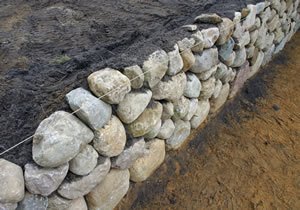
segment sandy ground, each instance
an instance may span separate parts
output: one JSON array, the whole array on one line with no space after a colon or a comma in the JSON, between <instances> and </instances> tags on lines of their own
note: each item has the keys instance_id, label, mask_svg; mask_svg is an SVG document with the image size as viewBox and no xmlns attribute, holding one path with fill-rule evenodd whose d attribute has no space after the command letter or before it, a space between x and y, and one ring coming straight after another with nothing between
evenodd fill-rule
<instances>
[{"instance_id":1,"label":"sandy ground","mask_svg":"<svg viewBox=\"0 0 300 210\"><path fill-rule=\"evenodd\" d=\"M147 182L133 185L128 194L117 209L147 209L151 210L162 209L206 209L284 209L295 210L300 209L300 93L300 32L298 32L282 53L269 65L247 84L238 98L227 104L221 114L206 125L205 129L201 128L196 132L189 143L178 152L169 153L164 164Z\"/></svg>"}]
</instances>

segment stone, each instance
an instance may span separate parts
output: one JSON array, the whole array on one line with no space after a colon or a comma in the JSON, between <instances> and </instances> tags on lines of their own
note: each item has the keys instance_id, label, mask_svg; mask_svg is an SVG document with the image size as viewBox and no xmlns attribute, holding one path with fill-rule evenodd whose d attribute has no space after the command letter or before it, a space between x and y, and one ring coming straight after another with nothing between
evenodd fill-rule
<instances>
[{"instance_id":1,"label":"stone","mask_svg":"<svg viewBox=\"0 0 300 210\"><path fill-rule=\"evenodd\" d=\"M102 127L108 122L111 117L112 111L112 109L110 105L102 101L94 96L88 91L82 88L78 88L74 90L73 90L66 95L67 100L71 109L74 111L76 111L76 115L92 129L94 130Z\"/></svg>"},{"instance_id":2,"label":"stone","mask_svg":"<svg viewBox=\"0 0 300 210\"><path fill-rule=\"evenodd\" d=\"M202 34L201 31L197 30L199 31L197 31L193 34L192 35L191 37L195 40L195 44L193 45L191 49L193 51L191 52L198 53L199 53L203 51L204 47L204 39Z\"/></svg>"},{"instance_id":3,"label":"stone","mask_svg":"<svg viewBox=\"0 0 300 210\"><path fill-rule=\"evenodd\" d=\"M249 5L247 5L247 7L250 11L249 13L243 22L243 27L245 27L245 29L250 29L255 23L257 10L256 12L256 6L251 4Z\"/></svg>"},{"instance_id":4,"label":"stone","mask_svg":"<svg viewBox=\"0 0 300 210\"><path fill-rule=\"evenodd\" d=\"M264 52L264 58L262 63L262 67L263 66L270 62L272 59L275 49L275 44L273 44L268 50Z\"/></svg>"},{"instance_id":5,"label":"stone","mask_svg":"<svg viewBox=\"0 0 300 210\"><path fill-rule=\"evenodd\" d=\"M217 65L219 61L218 58L218 52L217 48L213 48L205 50L200 54L195 55L196 60L195 63L191 69L191 71L195 73L199 73L210 70L213 66Z\"/></svg>"},{"instance_id":6,"label":"stone","mask_svg":"<svg viewBox=\"0 0 300 210\"><path fill-rule=\"evenodd\" d=\"M89 193L86 197L87 202L88 204L89 210L99 210L114 209L128 191L130 182L129 183L130 174L128 170L129 169L123 170L112 169L104 180Z\"/></svg>"},{"instance_id":7,"label":"stone","mask_svg":"<svg viewBox=\"0 0 300 210\"><path fill-rule=\"evenodd\" d=\"M253 57L254 55L255 50L255 46L248 46L250 47L246 48L247 59L249 59Z\"/></svg>"},{"instance_id":8,"label":"stone","mask_svg":"<svg viewBox=\"0 0 300 210\"><path fill-rule=\"evenodd\" d=\"M121 121L127 124L131 123L138 118L145 109L149 103L151 99L152 95L152 91L145 89L141 90L132 91L125 96L123 101L122 101L118 104L116 112Z\"/></svg>"},{"instance_id":9,"label":"stone","mask_svg":"<svg viewBox=\"0 0 300 210\"><path fill-rule=\"evenodd\" d=\"M215 84L215 89L213 95L212 94L212 99L214 99L218 98L218 97L220 94L222 88L222 84L221 80L217 80Z\"/></svg>"},{"instance_id":10,"label":"stone","mask_svg":"<svg viewBox=\"0 0 300 210\"><path fill-rule=\"evenodd\" d=\"M249 31L245 31L241 37L236 39L235 49L240 49L245 48L245 46L249 44L251 40L250 34Z\"/></svg>"},{"instance_id":11,"label":"stone","mask_svg":"<svg viewBox=\"0 0 300 210\"><path fill-rule=\"evenodd\" d=\"M0 203L0 210L15 210L16 209L18 204L16 203Z\"/></svg>"},{"instance_id":12,"label":"stone","mask_svg":"<svg viewBox=\"0 0 300 210\"><path fill-rule=\"evenodd\" d=\"M185 25L181 27L187 29L187 31L191 32L196 31L198 27L196 26L198 25L192 24L188 24L190 25Z\"/></svg>"},{"instance_id":13,"label":"stone","mask_svg":"<svg viewBox=\"0 0 300 210\"><path fill-rule=\"evenodd\" d=\"M225 84L224 84L219 94L219 96L211 101L211 106L210 111L211 113L215 113L223 106L227 99L229 94L230 89L230 85L227 83Z\"/></svg>"},{"instance_id":14,"label":"stone","mask_svg":"<svg viewBox=\"0 0 300 210\"><path fill-rule=\"evenodd\" d=\"M168 119L163 122L159 132L157 136L158 138L163 139L167 139L171 137L175 129L175 126L172 120L170 119Z\"/></svg>"},{"instance_id":15,"label":"stone","mask_svg":"<svg viewBox=\"0 0 300 210\"><path fill-rule=\"evenodd\" d=\"M210 28L201 30L202 36L203 34L204 48L209 48L213 47L216 42L218 39L220 35L219 29L216 27L212 27L214 28Z\"/></svg>"},{"instance_id":16,"label":"stone","mask_svg":"<svg viewBox=\"0 0 300 210\"><path fill-rule=\"evenodd\" d=\"M180 148L180 147L185 141L189 135L191 131L191 127L190 122L182 121L183 120L179 120L175 121L175 130L171 137L170 138L166 140L166 145L169 150L175 150Z\"/></svg>"},{"instance_id":17,"label":"stone","mask_svg":"<svg viewBox=\"0 0 300 210\"><path fill-rule=\"evenodd\" d=\"M250 12L250 9L248 8L243 8L241 12L241 14L242 16L240 17L244 18L248 16Z\"/></svg>"},{"instance_id":18,"label":"stone","mask_svg":"<svg viewBox=\"0 0 300 210\"><path fill-rule=\"evenodd\" d=\"M193 117L197 110L198 103L198 99L191 99L189 105L188 114L182 119L185 121L190 121L192 117Z\"/></svg>"},{"instance_id":19,"label":"stone","mask_svg":"<svg viewBox=\"0 0 300 210\"><path fill-rule=\"evenodd\" d=\"M24 199L20 202L18 204L17 210L47 210L48 204L48 199L49 198L38 195L31 194L27 192L26 193Z\"/></svg>"},{"instance_id":20,"label":"stone","mask_svg":"<svg viewBox=\"0 0 300 210\"><path fill-rule=\"evenodd\" d=\"M221 61L224 62L228 61L230 58L231 54L232 54L235 43L234 39L232 38L229 39L229 40L219 47L219 54L218 54Z\"/></svg>"},{"instance_id":21,"label":"stone","mask_svg":"<svg viewBox=\"0 0 300 210\"><path fill-rule=\"evenodd\" d=\"M258 35L259 31L257 30L253 30L255 31L250 32L250 45L254 45L258 37Z\"/></svg>"},{"instance_id":22,"label":"stone","mask_svg":"<svg viewBox=\"0 0 300 210\"><path fill-rule=\"evenodd\" d=\"M96 150L102 155L108 157L113 157L119 155L123 150L125 146L126 142L126 132L124 126L120 120L115 116L113 115L109 123L102 128L95 131L95 137L93 140L93 145Z\"/></svg>"},{"instance_id":23,"label":"stone","mask_svg":"<svg viewBox=\"0 0 300 210\"><path fill-rule=\"evenodd\" d=\"M102 100L110 104L117 104L121 102L124 98L127 93L131 91L131 83L129 79L127 77L117 70L109 68L106 68L95 72L90 75L89 74L88 80L89 86L92 92Z\"/></svg>"},{"instance_id":24,"label":"stone","mask_svg":"<svg viewBox=\"0 0 300 210\"><path fill-rule=\"evenodd\" d=\"M251 69L249 77L251 77L258 72L258 71L262 64L264 57L264 53L261 51L259 51L258 55L254 58L253 56L252 60L253 66L252 64Z\"/></svg>"},{"instance_id":25,"label":"stone","mask_svg":"<svg viewBox=\"0 0 300 210\"><path fill-rule=\"evenodd\" d=\"M218 66L218 68L214 76L217 80L219 79L221 80L223 84L233 81L235 77L235 73L232 69L232 68L229 67L229 69L225 64L224 65L221 61Z\"/></svg>"},{"instance_id":26,"label":"stone","mask_svg":"<svg viewBox=\"0 0 300 210\"><path fill-rule=\"evenodd\" d=\"M215 66L210 69L210 70L203 72L202 72L198 74L197 75L198 79L202 81L205 80L209 79L209 78L215 74L218 68L218 65L215 65Z\"/></svg>"},{"instance_id":27,"label":"stone","mask_svg":"<svg viewBox=\"0 0 300 210\"><path fill-rule=\"evenodd\" d=\"M244 48L234 51L236 52L236 56L234 62L231 66L232 67L239 67L243 65L247 58L246 49Z\"/></svg>"},{"instance_id":28,"label":"stone","mask_svg":"<svg viewBox=\"0 0 300 210\"><path fill-rule=\"evenodd\" d=\"M234 81L231 86L231 90L230 93L229 98L233 98L243 86L244 84L250 76L250 69L249 62L247 61L238 69L236 77Z\"/></svg>"},{"instance_id":29,"label":"stone","mask_svg":"<svg viewBox=\"0 0 300 210\"><path fill-rule=\"evenodd\" d=\"M254 45L259 49L261 49L261 50L265 48L266 44L264 43L266 43L267 31L268 30L266 26L265 25L264 23L261 27L261 28L258 29L258 36L256 41Z\"/></svg>"},{"instance_id":30,"label":"stone","mask_svg":"<svg viewBox=\"0 0 300 210\"><path fill-rule=\"evenodd\" d=\"M174 114L174 107L173 103L169 102L162 102L163 110L161 118L162 120L166 120L171 118Z\"/></svg>"},{"instance_id":31,"label":"stone","mask_svg":"<svg viewBox=\"0 0 300 210\"><path fill-rule=\"evenodd\" d=\"M195 18L195 22L199 23L203 23L216 24L221 23L223 21L221 17L215 13L211 13L207 14L202 14L198 16Z\"/></svg>"},{"instance_id":32,"label":"stone","mask_svg":"<svg viewBox=\"0 0 300 210\"><path fill-rule=\"evenodd\" d=\"M201 88L200 98L203 100L209 99L213 94L214 92L216 79L213 77L212 77L207 80L202 82L202 90Z\"/></svg>"},{"instance_id":33,"label":"stone","mask_svg":"<svg viewBox=\"0 0 300 210\"><path fill-rule=\"evenodd\" d=\"M146 139L151 139L155 138L158 134L160 130L162 121L160 119L155 126L154 126L152 130L145 134L144 137Z\"/></svg>"},{"instance_id":34,"label":"stone","mask_svg":"<svg viewBox=\"0 0 300 210\"><path fill-rule=\"evenodd\" d=\"M56 190L62 182L66 176L69 168L69 164L67 163L64 164L56 168L43 168L35 164L29 163L25 165L25 170L24 174L26 189L33 194L36 194L44 196L48 196Z\"/></svg>"},{"instance_id":35,"label":"stone","mask_svg":"<svg viewBox=\"0 0 300 210\"><path fill-rule=\"evenodd\" d=\"M276 44L276 45L280 43L283 39L285 35L282 30L281 28L277 28L274 32L275 37L274 38L274 44Z\"/></svg>"},{"instance_id":36,"label":"stone","mask_svg":"<svg viewBox=\"0 0 300 210\"><path fill-rule=\"evenodd\" d=\"M76 117L64 111L57 111L51 115L47 118L42 121L38 127L35 133L33 138L33 142L32 153L34 161L39 165L45 167L57 167L66 163L75 157L79 152L83 146L91 142L94 136L92 131Z\"/></svg>"},{"instance_id":37,"label":"stone","mask_svg":"<svg viewBox=\"0 0 300 210\"><path fill-rule=\"evenodd\" d=\"M177 42L177 44L179 48L180 52L182 52L188 49L190 49L195 45L195 41L194 38L186 38L182 39L183 40Z\"/></svg>"},{"instance_id":38,"label":"stone","mask_svg":"<svg viewBox=\"0 0 300 210\"><path fill-rule=\"evenodd\" d=\"M63 198L57 194L55 193L54 193L48 197L48 206L47 210L64 210L68 209L68 208L71 204L72 200L70 200Z\"/></svg>"},{"instance_id":39,"label":"stone","mask_svg":"<svg viewBox=\"0 0 300 210\"><path fill-rule=\"evenodd\" d=\"M267 51L272 47L275 36L274 33L267 33L265 45L266 46L262 49L265 51Z\"/></svg>"},{"instance_id":40,"label":"stone","mask_svg":"<svg viewBox=\"0 0 300 210\"><path fill-rule=\"evenodd\" d=\"M138 137L142 136L151 131L161 118L162 114L163 107L162 106L159 102L155 101L151 101L143 113L133 122L132 123L127 125L127 132L134 137Z\"/></svg>"},{"instance_id":41,"label":"stone","mask_svg":"<svg viewBox=\"0 0 300 210\"><path fill-rule=\"evenodd\" d=\"M82 176L69 178L64 181L60 186L57 191L59 194L61 196L68 199L75 199L83 196L87 194L103 180L109 172L111 164L109 158L99 158L98 160L98 164L94 170L86 176Z\"/></svg>"},{"instance_id":42,"label":"stone","mask_svg":"<svg viewBox=\"0 0 300 210\"><path fill-rule=\"evenodd\" d=\"M183 71L191 70L189 69L194 65L195 61L195 57L191 50L189 49L186 50L181 52L181 54L180 54L182 58L184 64Z\"/></svg>"},{"instance_id":43,"label":"stone","mask_svg":"<svg viewBox=\"0 0 300 210\"><path fill-rule=\"evenodd\" d=\"M144 74L142 70L139 65L135 65L133 66L132 66L124 68L123 74L127 77L128 77L131 83L131 88L134 89L138 89L142 87L144 82Z\"/></svg>"},{"instance_id":44,"label":"stone","mask_svg":"<svg viewBox=\"0 0 300 210\"><path fill-rule=\"evenodd\" d=\"M222 45L226 43L231 37L234 31L234 23L228 18L222 18L223 21L220 23L218 25L219 30L220 34L218 39L217 42L218 45Z\"/></svg>"},{"instance_id":45,"label":"stone","mask_svg":"<svg viewBox=\"0 0 300 210\"><path fill-rule=\"evenodd\" d=\"M86 145L77 155L76 157L69 162L70 164L70 166L69 167L71 172L77 175L82 176L89 174L96 166L97 164L99 155L98 154L96 150L90 145Z\"/></svg>"},{"instance_id":46,"label":"stone","mask_svg":"<svg viewBox=\"0 0 300 210\"><path fill-rule=\"evenodd\" d=\"M183 60L180 54L178 45L177 44L173 47L176 48L172 51L168 53L169 59L169 67L167 71L167 74L171 76L173 76L180 72L183 68L184 65Z\"/></svg>"},{"instance_id":47,"label":"stone","mask_svg":"<svg viewBox=\"0 0 300 210\"><path fill-rule=\"evenodd\" d=\"M190 101L185 97L183 95L181 98L173 103L174 105L174 113L173 118L176 119L182 119L188 114Z\"/></svg>"},{"instance_id":48,"label":"stone","mask_svg":"<svg viewBox=\"0 0 300 210\"><path fill-rule=\"evenodd\" d=\"M21 167L13 163L1 158L0 161L0 178L1 182L0 189L0 203L16 203L20 201L24 198L25 189L24 184L23 172Z\"/></svg>"},{"instance_id":49,"label":"stone","mask_svg":"<svg viewBox=\"0 0 300 210\"><path fill-rule=\"evenodd\" d=\"M267 7L260 15L260 16L262 23L265 23L270 20L272 16L270 7Z\"/></svg>"},{"instance_id":50,"label":"stone","mask_svg":"<svg viewBox=\"0 0 300 210\"><path fill-rule=\"evenodd\" d=\"M143 67L143 71L145 74L145 81L147 85L151 88L155 86L161 80L168 70L169 58L168 54L163 50L158 50L151 54L148 59L144 62Z\"/></svg>"},{"instance_id":51,"label":"stone","mask_svg":"<svg viewBox=\"0 0 300 210\"><path fill-rule=\"evenodd\" d=\"M255 5L256 7L256 11L257 15L261 14L264 10L266 6L266 3L264 2L260 2Z\"/></svg>"},{"instance_id":52,"label":"stone","mask_svg":"<svg viewBox=\"0 0 300 210\"><path fill-rule=\"evenodd\" d=\"M271 7L277 11L278 12L280 12L281 8L281 1L279 0L272 0L271 3Z\"/></svg>"},{"instance_id":53,"label":"stone","mask_svg":"<svg viewBox=\"0 0 300 210\"><path fill-rule=\"evenodd\" d=\"M279 15L275 15L273 19L269 22L267 24L269 32L273 32L275 29L280 27Z\"/></svg>"},{"instance_id":54,"label":"stone","mask_svg":"<svg viewBox=\"0 0 300 210\"><path fill-rule=\"evenodd\" d=\"M179 99L183 94L186 86L187 80L186 74L184 73L180 73L176 75L171 77L166 77L155 86L152 89L153 94L152 98L158 100L162 100L164 99L170 101L174 101Z\"/></svg>"},{"instance_id":55,"label":"stone","mask_svg":"<svg viewBox=\"0 0 300 210\"><path fill-rule=\"evenodd\" d=\"M68 208L64 209L67 210L88 210L88 208L85 200L84 197L79 197L79 198L72 200L69 205Z\"/></svg>"},{"instance_id":56,"label":"stone","mask_svg":"<svg viewBox=\"0 0 300 210\"><path fill-rule=\"evenodd\" d=\"M186 73L187 81L184 91L184 96L190 98L198 98L200 94L201 88L201 83L200 81L195 74L191 73Z\"/></svg>"},{"instance_id":57,"label":"stone","mask_svg":"<svg viewBox=\"0 0 300 210\"><path fill-rule=\"evenodd\" d=\"M156 139L155 139L146 143L146 147L148 148L149 152L135 161L131 168L129 169L130 173L130 180L134 182L140 182L145 181L148 177L152 175L155 170L163 163L165 156L165 144L164 140Z\"/></svg>"},{"instance_id":58,"label":"stone","mask_svg":"<svg viewBox=\"0 0 300 210\"><path fill-rule=\"evenodd\" d=\"M210 109L210 104L208 100L201 100L203 101L199 101L198 104L197 109L195 114L192 118L190 122L191 123L191 127L194 129L198 128L206 119L209 113Z\"/></svg>"},{"instance_id":59,"label":"stone","mask_svg":"<svg viewBox=\"0 0 300 210\"><path fill-rule=\"evenodd\" d=\"M113 168L122 169L122 170L130 168L135 161L139 158L143 156L148 152L146 149L146 145L143 137L139 139L136 139L132 140L131 145L130 145L126 148L124 150L120 155L112 159L112 166Z\"/></svg>"},{"instance_id":60,"label":"stone","mask_svg":"<svg viewBox=\"0 0 300 210\"><path fill-rule=\"evenodd\" d=\"M260 18L258 17L257 16L255 23L249 30L249 32L251 32L260 28L262 23Z\"/></svg>"}]
</instances>

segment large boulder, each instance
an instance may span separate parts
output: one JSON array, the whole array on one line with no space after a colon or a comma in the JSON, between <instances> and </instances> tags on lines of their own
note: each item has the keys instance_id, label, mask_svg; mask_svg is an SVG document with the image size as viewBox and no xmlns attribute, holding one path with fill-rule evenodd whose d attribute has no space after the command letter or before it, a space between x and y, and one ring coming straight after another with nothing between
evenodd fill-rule
<instances>
[{"instance_id":1,"label":"large boulder","mask_svg":"<svg viewBox=\"0 0 300 210\"><path fill-rule=\"evenodd\" d=\"M25 173L24 173L26 189L30 192L34 194L39 194L44 196L48 196L56 190L62 182L66 176L69 168L69 164L67 163L56 168L43 168L35 164L34 164L29 163L25 165Z\"/></svg>"},{"instance_id":2,"label":"large boulder","mask_svg":"<svg viewBox=\"0 0 300 210\"><path fill-rule=\"evenodd\" d=\"M24 181L22 168L15 164L4 159L0 159L0 178L1 182L0 189L0 203L16 203L22 200L24 197L25 190Z\"/></svg>"},{"instance_id":3,"label":"large boulder","mask_svg":"<svg viewBox=\"0 0 300 210\"><path fill-rule=\"evenodd\" d=\"M176 120L175 123L175 130L171 137L168 139L166 141L167 148L170 150L175 150L179 148L185 141L189 135L191 130L191 127L190 122L186 122L181 120Z\"/></svg>"},{"instance_id":4,"label":"large boulder","mask_svg":"<svg viewBox=\"0 0 300 210\"><path fill-rule=\"evenodd\" d=\"M142 157L136 160L130 169L130 179L134 182L141 182L146 180L163 162L165 157L165 142L162 140L158 139L154 139L146 143L146 147L148 148L149 152Z\"/></svg>"},{"instance_id":5,"label":"large boulder","mask_svg":"<svg viewBox=\"0 0 300 210\"><path fill-rule=\"evenodd\" d=\"M205 50L200 54L195 55L196 61L192 68L191 67L191 71L195 73L199 73L210 70L213 66L217 65L219 61L218 58L218 52L217 48L213 48Z\"/></svg>"},{"instance_id":6,"label":"large boulder","mask_svg":"<svg viewBox=\"0 0 300 210\"><path fill-rule=\"evenodd\" d=\"M109 120L111 118L112 110L111 106L92 95L90 92L82 88L78 88L74 90L73 90L66 95L66 97L71 109L76 112L76 115L91 128L95 130L100 128L104 126Z\"/></svg>"},{"instance_id":7,"label":"large boulder","mask_svg":"<svg viewBox=\"0 0 300 210\"><path fill-rule=\"evenodd\" d=\"M123 170L112 169L103 181L90 192L86 197L87 202L88 204L89 210L97 210L114 209L128 191L130 182L129 183L130 174L128 170L129 169Z\"/></svg>"},{"instance_id":8,"label":"large boulder","mask_svg":"<svg viewBox=\"0 0 300 210\"><path fill-rule=\"evenodd\" d=\"M133 91L129 93L125 96L124 100L120 102L118 106L116 111L118 116L122 121L123 122L127 124L131 123L138 118L145 109L149 103L151 99L153 93L149 90L144 89L144 90Z\"/></svg>"},{"instance_id":9,"label":"large boulder","mask_svg":"<svg viewBox=\"0 0 300 210\"><path fill-rule=\"evenodd\" d=\"M108 103L113 104L117 104L121 102L124 98L127 93L130 92L131 88L131 83L129 79L124 75L117 70L115 70L110 68L106 68L95 72L90 75L89 74L88 80L89 86L93 93L101 99Z\"/></svg>"},{"instance_id":10,"label":"large boulder","mask_svg":"<svg viewBox=\"0 0 300 210\"><path fill-rule=\"evenodd\" d=\"M190 122L191 122L191 127L194 129L198 128L206 119L209 113L210 109L210 104L208 100L203 100L198 102L197 110L195 114L192 118Z\"/></svg>"},{"instance_id":11,"label":"large boulder","mask_svg":"<svg viewBox=\"0 0 300 210\"><path fill-rule=\"evenodd\" d=\"M48 199L49 198L38 195L36 195L26 192L24 199L22 201L18 203L18 206L16 210L47 210L48 204Z\"/></svg>"},{"instance_id":12,"label":"large boulder","mask_svg":"<svg viewBox=\"0 0 300 210\"><path fill-rule=\"evenodd\" d=\"M124 70L123 74L129 78L131 83L131 88L136 89L138 89L142 87L144 82L144 74L142 70L138 65L133 65L135 66L126 67Z\"/></svg>"},{"instance_id":13,"label":"large boulder","mask_svg":"<svg viewBox=\"0 0 300 210\"><path fill-rule=\"evenodd\" d=\"M124 126L120 120L115 116L112 116L112 117L108 124L102 128L95 131L95 137L93 141L93 145L94 147L101 155L109 157L113 157L119 155L123 150L125 146L126 142L126 134Z\"/></svg>"},{"instance_id":14,"label":"large boulder","mask_svg":"<svg viewBox=\"0 0 300 210\"><path fill-rule=\"evenodd\" d=\"M188 97L189 98L198 98L200 94L201 88L201 83L200 81L195 74L191 73L187 73L186 76L187 76L187 80L186 85L184 91L184 96Z\"/></svg>"},{"instance_id":15,"label":"large boulder","mask_svg":"<svg viewBox=\"0 0 300 210\"><path fill-rule=\"evenodd\" d=\"M79 152L83 146L91 142L94 136L92 131L76 117L64 111L57 111L41 122L36 131L33 138L33 142L32 153L34 161L39 165L45 167L57 167L66 163L75 157Z\"/></svg>"},{"instance_id":16,"label":"large boulder","mask_svg":"<svg viewBox=\"0 0 300 210\"><path fill-rule=\"evenodd\" d=\"M133 122L132 123L127 125L127 129L128 133L134 137L138 137L142 136L151 131L161 118L163 109L161 104L159 102L155 101L151 101L148 105L144 112Z\"/></svg>"}]
</instances>

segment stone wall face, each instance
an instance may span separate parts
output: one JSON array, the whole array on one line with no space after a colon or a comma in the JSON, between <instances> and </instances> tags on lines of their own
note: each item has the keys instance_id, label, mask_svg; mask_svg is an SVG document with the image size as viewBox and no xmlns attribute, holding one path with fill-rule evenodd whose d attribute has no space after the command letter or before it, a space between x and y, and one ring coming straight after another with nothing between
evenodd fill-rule
<instances>
[{"instance_id":1,"label":"stone wall face","mask_svg":"<svg viewBox=\"0 0 300 210\"><path fill-rule=\"evenodd\" d=\"M163 163L166 151L178 149L184 143L192 130L200 126L210 114L216 114L226 101L236 95L247 79L254 75L280 51L300 27L299 0L269 0L254 5L249 5L240 12L236 12L233 20L213 14L204 14L195 18L195 24L183 26L191 32L191 36L174 43L174 50L169 52L159 50L150 55L143 65L126 67L121 71L108 68L92 73L88 78L90 91L79 88L68 93L66 98L73 112L57 111L41 122L34 135L32 152L35 163L27 163L24 171L18 166L0 158L0 180L6 182L0 186L0 209L53 209L57 210L68 209L113 209L128 191L130 182L143 182ZM197 23L208 23L216 25L209 29L198 30Z\"/></svg>"}]
</instances>

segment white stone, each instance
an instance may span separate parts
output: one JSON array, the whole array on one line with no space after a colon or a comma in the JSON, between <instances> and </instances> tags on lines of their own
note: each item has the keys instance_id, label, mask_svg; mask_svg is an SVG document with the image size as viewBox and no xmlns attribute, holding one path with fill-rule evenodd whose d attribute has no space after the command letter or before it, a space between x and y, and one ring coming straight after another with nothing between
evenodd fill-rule
<instances>
[{"instance_id":1,"label":"white stone","mask_svg":"<svg viewBox=\"0 0 300 210\"><path fill-rule=\"evenodd\" d=\"M189 135L191 130L191 127L190 122L186 122L181 120L177 120L176 122L175 120L175 130L171 137L168 139L166 141L167 148L170 150L175 150L180 148L183 144Z\"/></svg>"},{"instance_id":2,"label":"white stone","mask_svg":"<svg viewBox=\"0 0 300 210\"><path fill-rule=\"evenodd\" d=\"M136 89L138 89L142 87L144 82L144 74L142 70L138 65L133 65L135 66L126 67L124 70L123 74L128 77L131 83L131 88Z\"/></svg>"},{"instance_id":3,"label":"white stone","mask_svg":"<svg viewBox=\"0 0 300 210\"><path fill-rule=\"evenodd\" d=\"M198 128L206 119L209 113L210 109L210 104L208 100L203 100L198 102L197 110L194 116L192 117L191 122L191 127L194 129Z\"/></svg>"},{"instance_id":4,"label":"white stone","mask_svg":"<svg viewBox=\"0 0 300 210\"><path fill-rule=\"evenodd\" d=\"M195 73L199 73L210 70L213 66L217 65L219 61L218 58L218 52L217 48L213 48L205 50L200 54L195 55L196 61L192 68L191 67L191 71Z\"/></svg>"},{"instance_id":5,"label":"white stone","mask_svg":"<svg viewBox=\"0 0 300 210\"><path fill-rule=\"evenodd\" d=\"M246 18L243 23L243 25L246 29L250 29L255 23L256 15L257 11L256 13L256 6L254 5L249 4L251 5L247 5L247 7L250 11L250 12Z\"/></svg>"},{"instance_id":6,"label":"white stone","mask_svg":"<svg viewBox=\"0 0 300 210\"><path fill-rule=\"evenodd\" d=\"M210 69L210 70L203 72L202 72L198 74L197 75L198 78L202 81L209 79L209 78L215 74L218 68L218 65L215 65L215 66Z\"/></svg>"},{"instance_id":7,"label":"white stone","mask_svg":"<svg viewBox=\"0 0 300 210\"><path fill-rule=\"evenodd\" d=\"M170 119L174 114L174 107L173 103L169 102L162 102L163 110L161 119L164 120Z\"/></svg>"},{"instance_id":8,"label":"white stone","mask_svg":"<svg viewBox=\"0 0 300 210\"><path fill-rule=\"evenodd\" d=\"M49 198L38 195L36 195L26 192L24 199L22 201L18 203L18 206L16 210L47 210L48 204L48 199Z\"/></svg>"},{"instance_id":9,"label":"white stone","mask_svg":"<svg viewBox=\"0 0 300 210\"><path fill-rule=\"evenodd\" d=\"M220 94L222 88L222 84L221 80L217 80L215 85L215 89L213 95L212 94L212 99L216 99Z\"/></svg>"},{"instance_id":10,"label":"white stone","mask_svg":"<svg viewBox=\"0 0 300 210\"><path fill-rule=\"evenodd\" d=\"M207 80L202 82L202 90L201 88L200 98L203 100L209 99L213 94L214 92L216 79L213 77L212 77Z\"/></svg>"},{"instance_id":11,"label":"white stone","mask_svg":"<svg viewBox=\"0 0 300 210\"><path fill-rule=\"evenodd\" d=\"M204 44L204 48L209 48L213 47L217 40L218 40L220 33L218 28L216 27L212 28L206 29L201 30L201 32L203 36Z\"/></svg>"},{"instance_id":12,"label":"white stone","mask_svg":"<svg viewBox=\"0 0 300 210\"><path fill-rule=\"evenodd\" d=\"M222 45L224 44L229 40L232 35L233 34L235 25L234 24L229 18L222 18L223 21L220 23L218 25L219 30L220 34L218 39L217 42L218 45Z\"/></svg>"},{"instance_id":13,"label":"white stone","mask_svg":"<svg viewBox=\"0 0 300 210\"><path fill-rule=\"evenodd\" d=\"M246 49L244 48L234 51L236 52L236 56L234 62L231 66L232 67L238 67L242 66L245 62L247 58L247 56Z\"/></svg>"},{"instance_id":14,"label":"white stone","mask_svg":"<svg viewBox=\"0 0 300 210\"><path fill-rule=\"evenodd\" d=\"M64 209L65 210L88 210L88 208L85 200L84 197L79 197L79 198L72 200L69 205L68 208Z\"/></svg>"},{"instance_id":15,"label":"white stone","mask_svg":"<svg viewBox=\"0 0 300 210\"><path fill-rule=\"evenodd\" d=\"M174 114L173 118L176 119L182 119L188 114L190 101L185 97L183 95L181 98L173 103L174 105Z\"/></svg>"},{"instance_id":16,"label":"white stone","mask_svg":"<svg viewBox=\"0 0 300 210\"><path fill-rule=\"evenodd\" d=\"M205 13L207 14L202 14L196 17L194 21L197 22L201 23L205 23L216 24L222 22L222 18L218 15L215 13Z\"/></svg>"},{"instance_id":17,"label":"white stone","mask_svg":"<svg viewBox=\"0 0 300 210\"><path fill-rule=\"evenodd\" d=\"M192 117L193 117L197 110L198 103L198 99L191 99L189 105L188 114L182 119L185 121L190 121Z\"/></svg>"},{"instance_id":18,"label":"white stone","mask_svg":"<svg viewBox=\"0 0 300 210\"><path fill-rule=\"evenodd\" d=\"M187 81L186 86L184 92L184 96L188 97L189 98L198 98L200 94L201 88L201 83L200 81L195 74L191 73L187 73L186 75L187 77Z\"/></svg>"},{"instance_id":19,"label":"white stone","mask_svg":"<svg viewBox=\"0 0 300 210\"><path fill-rule=\"evenodd\" d=\"M193 33L191 37L195 40L195 44L194 45L191 49L194 53L199 53L203 51L204 47L204 39L202 34L201 31L198 31L194 33L194 35Z\"/></svg>"},{"instance_id":20,"label":"white stone","mask_svg":"<svg viewBox=\"0 0 300 210\"><path fill-rule=\"evenodd\" d=\"M158 134L160 130L162 122L160 119L153 128L153 129L144 135L144 138L147 139L154 139Z\"/></svg>"},{"instance_id":21,"label":"white stone","mask_svg":"<svg viewBox=\"0 0 300 210\"><path fill-rule=\"evenodd\" d=\"M163 139L167 139L171 137L175 129L175 126L172 120L170 119L167 120L163 122L159 132L157 136L158 138Z\"/></svg>"},{"instance_id":22,"label":"white stone","mask_svg":"<svg viewBox=\"0 0 300 210\"><path fill-rule=\"evenodd\" d=\"M178 45L177 44L173 47L176 48L172 51L168 53L169 59L169 67L167 71L167 74L171 76L173 76L180 72L183 68L184 64L182 58L180 54Z\"/></svg>"},{"instance_id":23,"label":"white stone","mask_svg":"<svg viewBox=\"0 0 300 210\"><path fill-rule=\"evenodd\" d=\"M226 101L228 97L230 89L230 86L227 82L222 88L220 92L218 97L212 100L211 105L210 112L212 113L216 113L223 105Z\"/></svg>"},{"instance_id":24,"label":"white stone","mask_svg":"<svg viewBox=\"0 0 300 210\"><path fill-rule=\"evenodd\" d=\"M16 209L18 204L16 203L0 203L0 210L15 210Z\"/></svg>"}]
</instances>

